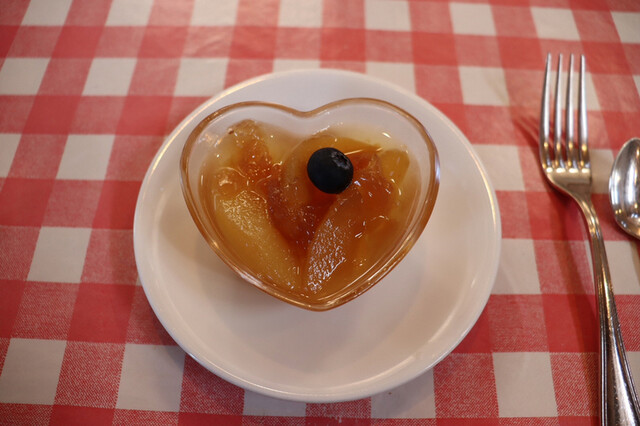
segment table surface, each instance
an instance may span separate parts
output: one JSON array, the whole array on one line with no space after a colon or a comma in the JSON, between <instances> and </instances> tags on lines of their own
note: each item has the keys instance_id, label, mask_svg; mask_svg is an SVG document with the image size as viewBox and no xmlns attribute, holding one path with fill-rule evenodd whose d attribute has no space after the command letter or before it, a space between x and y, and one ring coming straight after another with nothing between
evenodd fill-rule
<instances>
[{"instance_id":1,"label":"table surface","mask_svg":"<svg viewBox=\"0 0 640 426\"><path fill-rule=\"evenodd\" d=\"M342 423L347 424L595 424L598 420L597 321L587 234L577 207L548 187L538 167L537 132L541 85L546 53L587 55L590 145L594 172L594 202L601 221L624 336L632 369L640 378L640 246L616 227L608 202L607 181L613 159L625 141L640 134L640 3L635 0L342 1L338 0L2 0L0 20L0 424L209 424L217 422L269 424ZM423 97L450 118L469 139L486 168L497 193L502 223L502 252L495 285L481 317L462 343L434 368L402 386L357 401L310 403L279 400L233 386L201 367L175 343L159 323L139 283L133 249L133 215L140 185L148 166L169 132L194 108L223 89L257 75L299 68L343 68L387 80Z\"/></svg>"}]
</instances>

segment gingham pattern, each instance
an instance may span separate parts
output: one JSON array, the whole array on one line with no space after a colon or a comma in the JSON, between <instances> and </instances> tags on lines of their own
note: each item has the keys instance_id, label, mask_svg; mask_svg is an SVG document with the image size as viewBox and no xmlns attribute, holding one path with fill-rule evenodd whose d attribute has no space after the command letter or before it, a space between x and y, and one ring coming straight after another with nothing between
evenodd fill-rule
<instances>
[{"instance_id":1,"label":"gingham pattern","mask_svg":"<svg viewBox=\"0 0 640 426\"><path fill-rule=\"evenodd\" d=\"M615 154L627 139L640 135L640 3L635 0L476 0L472 1L304 0L4 0L0 1L0 424L6 424L314 424L545 424L593 424L597 419L597 323L586 233L576 206L550 189L539 170L537 155L537 124L545 53L587 54L589 119L596 193L594 199L601 221L631 366L640 382L640 261L638 245L615 227L607 199L607 176ZM350 69L389 80L418 94L438 107L467 135L483 161L497 192L502 218L503 250L497 280L486 309L466 339L434 369L399 388L358 401L330 404L309 404L276 400L234 387L199 366L172 341L154 315L137 280L132 243L133 208L145 170L166 135L193 108L222 89L253 76L278 70L319 67Z\"/></svg>"}]
</instances>

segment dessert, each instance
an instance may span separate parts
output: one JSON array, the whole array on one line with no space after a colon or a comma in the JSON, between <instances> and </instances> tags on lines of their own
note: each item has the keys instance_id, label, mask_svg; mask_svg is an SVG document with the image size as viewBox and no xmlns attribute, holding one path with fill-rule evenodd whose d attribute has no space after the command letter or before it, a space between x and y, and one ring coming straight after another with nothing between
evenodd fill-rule
<instances>
[{"instance_id":1,"label":"dessert","mask_svg":"<svg viewBox=\"0 0 640 426\"><path fill-rule=\"evenodd\" d=\"M414 205L421 186L420 172L412 155L400 142L379 134L371 135L361 129L328 128L309 136L293 135L283 129L258 121L246 119L231 125L225 134L214 142L214 148L207 153L200 166L197 191L204 216L218 238L215 244L224 245L232 262L242 263L248 273L292 299L313 305L321 304L343 291L345 287L379 267L380 260L393 253L404 238L407 227L419 206Z\"/></svg>"}]
</instances>

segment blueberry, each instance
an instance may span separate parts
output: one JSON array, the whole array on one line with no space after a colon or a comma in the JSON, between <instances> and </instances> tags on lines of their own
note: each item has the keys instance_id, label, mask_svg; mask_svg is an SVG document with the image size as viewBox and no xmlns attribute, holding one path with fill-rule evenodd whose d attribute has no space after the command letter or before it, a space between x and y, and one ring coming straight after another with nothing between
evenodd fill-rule
<instances>
[{"instance_id":1,"label":"blueberry","mask_svg":"<svg viewBox=\"0 0 640 426\"><path fill-rule=\"evenodd\" d=\"M353 165L347 156L336 148L322 148L316 151L311 155L307 164L307 172L310 179L317 188L326 193L337 194L345 190L351 182L353 177Z\"/></svg>"}]
</instances>

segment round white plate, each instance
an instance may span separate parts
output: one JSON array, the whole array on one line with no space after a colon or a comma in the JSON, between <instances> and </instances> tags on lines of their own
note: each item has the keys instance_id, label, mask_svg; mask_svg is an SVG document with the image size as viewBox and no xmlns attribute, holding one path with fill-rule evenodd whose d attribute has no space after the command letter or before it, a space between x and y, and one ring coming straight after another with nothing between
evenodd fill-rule
<instances>
[{"instance_id":1,"label":"round white plate","mask_svg":"<svg viewBox=\"0 0 640 426\"><path fill-rule=\"evenodd\" d=\"M209 100L186 118L163 144L145 176L136 206L134 229L135 256L141 282L152 308L167 331L188 354L213 373L241 387L274 397L310 402L331 402L362 398L399 386L431 368L453 350L475 323L487 301L496 275L500 251L501 231L497 201L484 169L466 138L445 116L423 99L397 87L361 74L331 70L306 70L266 75L236 86ZM328 312L309 312L277 300L239 279L208 247L188 213L179 184L179 157L187 135L202 118L224 105L247 100L272 101L307 111L329 102L348 97L371 97L386 100L408 111L421 121L431 134L439 152L441 167L441 185L434 212L423 234L406 258L386 277L369 291L355 300Z\"/></svg>"}]
</instances>

